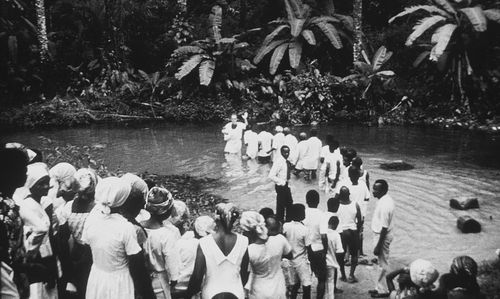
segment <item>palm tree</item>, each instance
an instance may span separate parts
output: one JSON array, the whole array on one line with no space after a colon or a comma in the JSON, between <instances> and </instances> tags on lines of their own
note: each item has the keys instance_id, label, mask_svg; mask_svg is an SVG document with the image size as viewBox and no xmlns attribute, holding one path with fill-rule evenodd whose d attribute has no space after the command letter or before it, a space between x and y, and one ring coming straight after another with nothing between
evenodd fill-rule
<instances>
[{"instance_id":1,"label":"palm tree","mask_svg":"<svg viewBox=\"0 0 500 299\"><path fill-rule=\"evenodd\" d=\"M354 30L353 53L353 64L360 60L361 59L362 43L362 0L354 0L353 3L353 12Z\"/></svg>"},{"instance_id":2,"label":"palm tree","mask_svg":"<svg viewBox=\"0 0 500 299\"><path fill-rule=\"evenodd\" d=\"M337 14L330 16L310 16L310 7L304 4L299 0L285 0L285 4L287 15L287 19L278 19L270 23L278 25L271 33L267 35L253 60L254 64L259 64L267 54L273 52L269 67L270 74L274 75L278 68L286 51L288 50L290 66L294 69L297 69L300 63L303 49L306 44L316 46L317 42L314 30L318 29L326 36L330 43L335 49L339 49L343 47L341 35L347 35L339 28L342 24L344 28L348 30L352 28L351 21L349 17Z\"/></svg>"},{"instance_id":3,"label":"palm tree","mask_svg":"<svg viewBox=\"0 0 500 299\"><path fill-rule=\"evenodd\" d=\"M405 45L410 47L428 31L432 31L429 42L421 44L425 49L416 59L414 63L415 68L417 66L428 57L430 61L436 62L439 70L451 72L454 85L452 88L452 100L457 90L468 111L470 111L469 102L463 86L463 79L464 75L469 76L473 75L473 67L471 63L470 48L477 39L479 35L487 30L488 21L500 23L500 9L483 9L480 5L470 6L472 1L462 1L450 2L446 0L432 0L432 4L408 7L403 11L390 19L389 24L401 17L418 13L424 12L425 16L420 18L413 28L413 32L408 36Z\"/></svg>"},{"instance_id":4,"label":"palm tree","mask_svg":"<svg viewBox=\"0 0 500 299\"><path fill-rule=\"evenodd\" d=\"M40 49L40 56L42 63L47 61L49 56L48 41L46 26L46 20L44 0L36 0L35 3L36 8L37 24L37 38L39 43Z\"/></svg>"}]
</instances>

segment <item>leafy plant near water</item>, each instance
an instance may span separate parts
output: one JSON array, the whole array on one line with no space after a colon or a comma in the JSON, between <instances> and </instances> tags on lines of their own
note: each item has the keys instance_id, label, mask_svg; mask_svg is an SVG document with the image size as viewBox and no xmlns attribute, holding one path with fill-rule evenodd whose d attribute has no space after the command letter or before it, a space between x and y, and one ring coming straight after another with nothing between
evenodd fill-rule
<instances>
[{"instance_id":1,"label":"leafy plant near water","mask_svg":"<svg viewBox=\"0 0 500 299\"><path fill-rule=\"evenodd\" d=\"M336 49L341 49L343 45L341 36L347 36L345 30L352 31L352 18L339 14L316 16L311 16L311 9L307 4L303 4L301 0L284 0L287 14L287 18L273 21L270 23L278 25L271 33L267 35L253 60L254 64L260 63L266 55L272 52L272 56L269 65L269 73L274 76L286 52L288 49L290 67L296 70L299 66L301 61L303 49L306 45L316 46L318 42L314 31L318 30L323 33L330 43Z\"/></svg>"},{"instance_id":2,"label":"leafy plant near water","mask_svg":"<svg viewBox=\"0 0 500 299\"><path fill-rule=\"evenodd\" d=\"M212 7L209 19L209 37L203 40L198 40L193 42L187 46L182 46L174 51L174 56L182 57L187 57L175 75L176 79L181 80L194 70L198 69L200 85L208 86L212 81L217 65L221 65L226 61L230 60L230 65L227 71L234 76L235 70L235 66L242 70L248 70L256 67L247 60L236 57L241 49L245 49L249 44L245 42L240 42L237 35L227 38L221 37L222 13L222 6L216 5Z\"/></svg>"},{"instance_id":3,"label":"leafy plant near water","mask_svg":"<svg viewBox=\"0 0 500 299\"><path fill-rule=\"evenodd\" d=\"M451 73L454 84L452 96L457 92L466 109L470 111L469 101L464 86L464 76L471 76L474 70L471 54L471 49L482 33L486 32L488 28L488 21L500 23L500 9L485 9L469 0L460 1L434 0L428 5L421 5L409 7L389 20L389 24L399 18L424 12L426 16L419 19L407 39L405 45L412 46L420 38L428 40L428 42L421 44L425 49L416 59L414 63L415 68L427 58L431 61L436 62L439 70ZM425 34L432 31L431 35Z\"/></svg>"}]
</instances>

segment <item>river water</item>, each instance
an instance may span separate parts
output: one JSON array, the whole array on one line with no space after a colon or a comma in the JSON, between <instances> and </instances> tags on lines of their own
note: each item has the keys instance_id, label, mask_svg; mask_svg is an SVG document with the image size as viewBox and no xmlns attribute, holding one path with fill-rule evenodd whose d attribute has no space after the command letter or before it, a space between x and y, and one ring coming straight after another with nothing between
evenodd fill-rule
<instances>
[{"instance_id":1,"label":"river water","mask_svg":"<svg viewBox=\"0 0 500 299\"><path fill-rule=\"evenodd\" d=\"M494 259L494 250L500 247L500 137L475 132L397 127L366 127L355 125L339 125L321 128L320 137L332 132L342 145L355 148L364 161L364 166L370 173L371 182L383 178L389 182L390 192L396 203L395 236L391 251L391 258L398 263L408 263L417 258L425 258L435 263L440 272L447 270L453 257L464 254L470 255L477 260ZM207 125L203 126L189 125L156 124L130 127L126 126L94 126L87 128L78 128L19 132L3 136L5 140L15 141L37 148L38 136L48 137L57 144L90 145L102 145L106 164L112 170L118 168L133 172L147 171L160 174L186 174L217 179L217 183L208 190L228 199L244 209L259 209L265 206L274 207L275 196L274 185L266 178L270 167L251 162L243 162L237 157L225 157L223 153L224 143L219 126ZM462 234L456 228L456 218L461 215L471 215L483 225L483 231L478 234ZM457 211L449 208L449 199L458 197L478 197L481 209L466 211ZM291 185L294 201L303 202L307 191L317 186L292 177ZM415 170L391 172L378 168L381 162L401 159L414 165ZM364 246L365 252L370 253L373 248L369 224L376 200L372 198L369 203ZM322 195L320 207L326 207L326 196ZM308 131L307 127L294 128L296 134L301 130Z\"/></svg>"}]
</instances>

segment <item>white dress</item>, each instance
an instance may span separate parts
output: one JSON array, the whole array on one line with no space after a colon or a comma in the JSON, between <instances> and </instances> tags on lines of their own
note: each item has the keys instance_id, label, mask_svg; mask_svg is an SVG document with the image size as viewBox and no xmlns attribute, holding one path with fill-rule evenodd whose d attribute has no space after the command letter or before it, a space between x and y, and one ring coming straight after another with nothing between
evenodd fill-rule
<instances>
[{"instance_id":1,"label":"white dress","mask_svg":"<svg viewBox=\"0 0 500 299\"><path fill-rule=\"evenodd\" d=\"M290 149L290 154L288 159L291 163L295 165L297 159L298 153L298 142L297 138L293 135L291 134L289 134L285 136L284 145L287 145Z\"/></svg>"},{"instance_id":2,"label":"white dress","mask_svg":"<svg viewBox=\"0 0 500 299\"><path fill-rule=\"evenodd\" d=\"M92 251L93 263L87 284L86 297L88 299L106 298L111 299L134 299L134 287L128 264L128 256L139 253L141 249L137 241L137 236L133 225L122 216L118 214L105 215L98 212L87 219L81 240L90 245Z\"/></svg>"},{"instance_id":3,"label":"white dress","mask_svg":"<svg viewBox=\"0 0 500 299\"><path fill-rule=\"evenodd\" d=\"M250 130L246 130L244 134L244 142L246 145L246 154L249 158L254 159L256 158L258 151L258 134Z\"/></svg>"},{"instance_id":4,"label":"white dress","mask_svg":"<svg viewBox=\"0 0 500 299\"><path fill-rule=\"evenodd\" d=\"M237 239L233 248L229 254L225 256L216 243L212 235L209 235L200 239L200 246L205 257L206 265L206 272L202 287L201 295L203 299L210 299L215 295L220 293L227 292L234 294L239 299L245 299L245 294L240 274L241 263L248 247L248 238L236 233Z\"/></svg>"},{"instance_id":5,"label":"white dress","mask_svg":"<svg viewBox=\"0 0 500 299\"><path fill-rule=\"evenodd\" d=\"M316 170L318 167L319 160L322 147L322 143L320 139L314 136L311 136L307 141L307 146L308 148L306 153L306 157L304 157L303 168L307 170Z\"/></svg>"},{"instance_id":6,"label":"white dress","mask_svg":"<svg viewBox=\"0 0 500 299\"><path fill-rule=\"evenodd\" d=\"M243 132L247 126L243 123L237 121L235 128L232 127L232 122L225 125L222 131L224 135L224 140L226 141L226 145L224 151L225 153L236 154L242 153L241 152Z\"/></svg>"},{"instance_id":7,"label":"white dress","mask_svg":"<svg viewBox=\"0 0 500 299\"><path fill-rule=\"evenodd\" d=\"M170 281L175 281L179 278L180 262L179 252L176 245L177 239L175 233L164 227L156 229L146 229L148 237L144 245L144 250L146 257L147 267L151 274L153 290L158 299L170 299Z\"/></svg>"},{"instance_id":8,"label":"white dress","mask_svg":"<svg viewBox=\"0 0 500 299\"><path fill-rule=\"evenodd\" d=\"M286 291L285 278L281 266L282 256L291 252L291 246L283 235L277 235L275 236L270 236L265 244L253 244L249 245L248 250L252 274L249 297L251 299L286 299Z\"/></svg>"},{"instance_id":9,"label":"white dress","mask_svg":"<svg viewBox=\"0 0 500 299\"><path fill-rule=\"evenodd\" d=\"M276 161L277 157L280 157L281 155L280 150L281 152L281 147L283 146L285 141L285 137L283 133L279 132L274 135L272 139L273 157L273 161Z\"/></svg>"},{"instance_id":10,"label":"white dress","mask_svg":"<svg viewBox=\"0 0 500 299\"><path fill-rule=\"evenodd\" d=\"M270 133L266 131L261 131L258 135L259 150L258 155L258 156L263 157L267 157L271 155L272 154L268 153L271 149L273 135Z\"/></svg>"}]
</instances>

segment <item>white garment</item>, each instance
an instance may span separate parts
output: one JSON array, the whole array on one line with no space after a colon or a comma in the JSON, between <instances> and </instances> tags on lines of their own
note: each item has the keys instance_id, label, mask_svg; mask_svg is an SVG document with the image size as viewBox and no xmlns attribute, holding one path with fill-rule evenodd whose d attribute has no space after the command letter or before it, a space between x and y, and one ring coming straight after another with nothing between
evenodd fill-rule
<instances>
[{"instance_id":1,"label":"white garment","mask_svg":"<svg viewBox=\"0 0 500 299\"><path fill-rule=\"evenodd\" d=\"M293 164L295 164L297 159L298 153L298 143L297 139L294 135L290 134L289 134L285 136L284 141L284 145L287 145L290 149L290 154L288 160Z\"/></svg>"},{"instance_id":2,"label":"white garment","mask_svg":"<svg viewBox=\"0 0 500 299\"><path fill-rule=\"evenodd\" d=\"M336 253L343 253L344 251L342 244L340 235L336 230L328 229L327 235L328 241L328 248L326 257L326 261L327 267L333 267L337 269L341 268L340 267L336 258Z\"/></svg>"},{"instance_id":3,"label":"white garment","mask_svg":"<svg viewBox=\"0 0 500 299\"><path fill-rule=\"evenodd\" d=\"M328 169L328 178L332 180L336 178L337 171L341 170L340 171L339 176L339 182L341 178L341 177L343 161L342 155L340 154L340 150L337 148L333 153L329 152L328 153L325 158L325 160L324 167ZM340 169L338 169L338 166L340 166Z\"/></svg>"},{"instance_id":4,"label":"white garment","mask_svg":"<svg viewBox=\"0 0 500 299\"><path fill-rule=\"evenodd\" d=\"M258 135L259 150L258 155L260 157L267 157L271 155L271 153L267 153L272 149L272 143L273 135L270 133L266 131L261 131Z\"/></svg>"},{"instance_id":5,"label":"white garment","mask_svg":"<svg viewBox=\"0 0 500 299\"><path fill-rule=\"evenodd\" d=\"M0 289L0 298L5 299L19 299L20 297L16 286L13 280L14 274L14 272L12 268L4 262L1 262L0 275L0 282L1 280Z\"/></svg>"},{"instance_id":6,"label":"white garment","mask_svg":"<svg viewBox=\"0 0 500 299\"><path fill-rule=\"evenodd\" d=\"M295 168L299 170L305 169L304 168L304 164L305 160L308 155L308 141L306 140L302 140L304 141L300 141L297 146L297 159L295 163Z\"/></svg>"},{"instance_id":7,"label":"white garment","mask_svg":"<svg viewBox=\"0 0 500 299\"><path fill-rule=\"evenodd\" d=\"M285 141L285 137L283 133L279 132L274 135L272 139L273 157L273 161L277 161L276 160L280 155L281 157L281 147L283 146Z\"/></svg>"},{"instance_id":8,"label":"white garment","mask_svg":"<svg viewBox=\"0 0 500 299\"><path fill-rule=\"evenodd\" d=\"M338 231L340 232L348 230L357 230L356 219L357 210L356 206L357 202L351 201L352 202L348 204L344 204L340 203L338 211L339 223Z\"/></svg>"},{"instance_id":9,"label":"white garment","mask_svg":"<svg viewBox=\"0 0 500 299\"><path fill-rule=\"evenodd\" d=\"M376 205L372 218L371 229L372 227L373 232L377 233L381 232L383 227L387 228L390 233L393 227L393 218L395 206L394 201L387 193L379 199Z\"/></svg>"},{"instance_id":10,"label":"white garment","mask_svg":"<svg viewBox=\"0 0 500 299\"><path fill-rule=\"evenodd\" d=\"M241 141L243 136L243 132L247 126L243 123L237 121L235 129L232 126L232 122L225 125L222 131L224 135L224 140L226 140L226 144L224 152L228 153L235 154L241 153L241 145L242 147Z\"/></svg>"},{"instance_id":11,"label":"white garment","mask_svg":"<svg viewBox=\"0 0 500 299\"><path fill-rule=\"evenodd\" d=\"M194 238L194 233L190 232L186 232L182 237L177 243L177 247L179 251L180 257L180 271L176 289L182 290L186 290L188 286L190 278L192 275L196 258L196 254L199 243L199 239Z\"/></svg>"},{"instance_id":12,"label":"white garment","mask_svg":"<svg viewBox=\"0 0 500 299\"><path fill-rule=\"evenodd\" d=\"M320 154L320 165L319 169L318 182L319 190L327 192L328 188L327 189L328 182L326 178L326 156L330 153L329 149L329 145L326 145L322 147ZM323 159L323 162L321 162L321 159Z\"/></svg>"},{"instance_id":13,"label":"white garment","mask_svg":"<svg viewBox=\"0 0 500 299\"><path fill-rule=\"evenodd\" d=\"M279 155L281 156L277 158L274 162L272 166L268 176L276 185L283 186L287 183L288 179L288 166L287 162L281 154Z\"/></svg>"},{"instance_id":14,"label":"white garment","mask_svg":"<svg viewBox=\"0 0 500 299\"><path fill-rule=\"evenodd\" d=\"M258 134L250 130L246 130L244 134L244 142L246 145L246 154L248 157L252 159L256 158L258 151Z\"/></svg>"},{"instance_id":15,"label":"white garment","mask_svg":"<svg viewBox=\"0 0 500 299\"><path fill-rule=\"evenodd\" d=\"M168 219L167 219L162 222L162 226L164 227L173 233L174 236L176 241L180 239L181 237L180 230Z\"/></svg>"},{"instance_id":16,"label":"white garment","mask_svg":"<svg viewBox=\"0 0 500 299\"><path fill-rule=\"evenodd\" d=\"M144 245L144 251L148 270L152 273L153 278L160 282L156 284L158 290L155 290L155 293L159 293L165 298L171 298L170 291L170 281L175 281L179 278L180 264L179 250L176 245L177 239L174 233L170 230L164 227L161 227L157 229L146 229L147 235L147 239Z\"/></svg>"},{"instance_id":17,"label":"white garment","mask_svg":"<svg viewBox=\"0 0 500 299\"><path fill-rule=\"evenodd\" d=\"M328 230L329 225L328 223L330 219L333 216L337 216L338 218L338 214L337 213L329 212L331 211L328 211L324 212L324 224L323 224L327 229ZM336 231L340 228L340 222L339 224Z\"/></svg>"},{"instance_id":18,"label":"white garment","mask_svg":"<svg viewBox=\"0 0 500 299\"><path fill-rule=\"evenodd\" d=\"M23 230L24 236L24 244L26 251L34 251L38 250L42 258L45 257L52 256L52 250L49 239L50 219L40 203L36 202L29 194L24 200L18 202L20 216L24 224Z\"/></svg>"},{"instance_id":19,"label":"white garment","mask_svg":"<svg viewBox=\"0 0 500 299\"><path fill-rule=\"evenodd\" d=\"M128 256L139 253L141 249L137 241L137 236L133 225L122 216L114 213L109 215L99 214L90 215L85 224L82 239L86 243L90 245L93 259L93 263L87 284L86 299L104 298L129 299L134 299L134 287L132 279L130 275L128 264Z\"/></svg>"},{"instance_id":20,"label":"white garment","mask_svg":"<svg viewBox=\"0 0 500 299\"><path fill-rule=\"evenodd\" d=\"M305 158L304 156L303 168L307 170L316 170L318 167L319 160L322 147L322 141L318 138L316 136L312 136L307 140L307 144L308 148L306 154Z\"/></svg>"},{"instance_id":21,"label":"white garment","mask_svg":"<svg viewBox=\"0 0 500 299\"><path fill-rule=\"evenodd\" d=\"M311 240L311 249L314 251L319 251L324 249L321 237L322 235L326 235L328 228L327 224L325 227L325 217L324 213L320 210L316 208L311 208L307 207L305 211L304 225L308 228L308 232Z\"/></svg>"},{"instance_id":22,"label":"white garment","mask_svg":"<svg viewBox=\"0 0 500 299\"><path fill-rule=\"evenodd\" d=\"M281 262L282 256L291 252L291 247L290 245L283 235L269 236L269 237L265 244L253 244L249 245L248 250L249 257L252 273L252 278L249 296L250 299L286 299L286 290L284 274L281 268Z\"/></svg>"},{"instance_id":23,"label":"white garment","mask_svg":"<svg viewBox=\"0 0 500 299\"><path fill-rule=\"evenodd\" d=\"M245 294L241 279L240 272L242 259L246 252L248 247L248 239L240 234L237 234L237 239L233 248L229 254L225 256L216 243L212 235L208 235L200 240L200 246L205 257L206 265L206 272L202 287L202 298L211 298L215 295L224 292L228 292L233 294L239 299L245 299Z\"/></svg>"},{"instance_id":24,"label":"white garment","mask_svg":"<svg viewBox=\"0 0 500 299\"><path fill-rule=\"evenodd\" d=\"M303 256L307 257L307 249L306 247L311 245L311 241L307 227L303 223L294 221L284 223L283 228L283 232L292 249L292 253L293 259Z\"/></svg>"},{"instance_id":25,"label":"white garment","mask_svg":"<svg viewBox=\"0 0 500 299\"><path fill-rule=\"evenodd\" d=\"M353 185L351 181L344 183L344 185L349 189L350 193L350 200L357 203L360 206L362 218L366 216L368 202L370 198L370 192L367 187L363 182L359 181L357 185Z\"/></svg>"}]
</instances>

